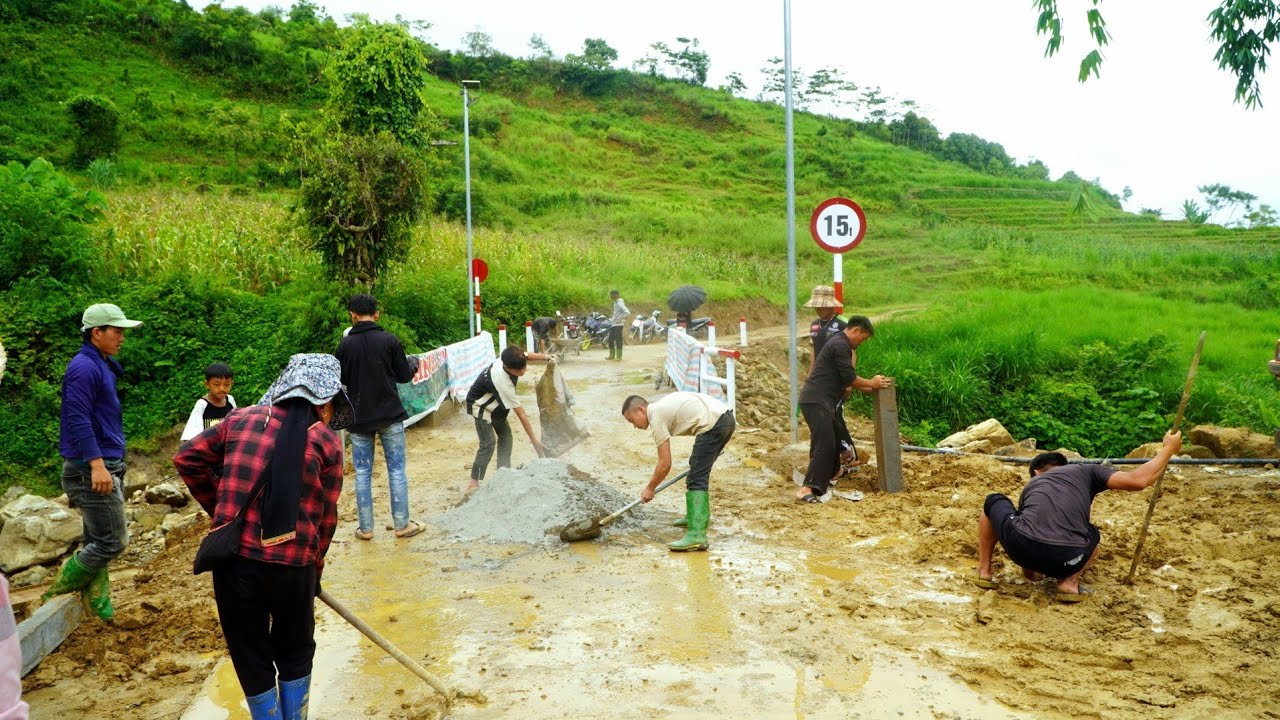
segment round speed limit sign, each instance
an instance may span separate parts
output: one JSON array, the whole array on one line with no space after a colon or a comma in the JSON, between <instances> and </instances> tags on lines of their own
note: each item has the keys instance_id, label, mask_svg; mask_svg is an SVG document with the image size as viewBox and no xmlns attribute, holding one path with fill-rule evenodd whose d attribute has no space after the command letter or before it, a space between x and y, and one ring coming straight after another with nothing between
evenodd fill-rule
<instances>
[{"instance_id":1,"label":"round speed limit sign","mask_svg":"<svg viewBox=\"0 0 1280 720\"><path fill-rule=\"evenodd\" d=\"M817 244L826 251L839 254L855 248L864 238L866 231L866 217L861 207L853 201L842 197L836 197L827 200L817 206L811 217L810 226L811 235Z\"/></svg>"}]
</instances>

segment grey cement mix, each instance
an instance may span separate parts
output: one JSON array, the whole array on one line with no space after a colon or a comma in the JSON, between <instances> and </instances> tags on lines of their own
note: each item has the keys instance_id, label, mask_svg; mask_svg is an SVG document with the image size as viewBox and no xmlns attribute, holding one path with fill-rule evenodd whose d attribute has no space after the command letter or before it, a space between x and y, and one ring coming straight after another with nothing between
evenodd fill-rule
<instances>
[{"instance_id":1,"label":"grey cement mix","mask_svg":"<svg viewBox=\"0 0 1280 720\"><path fill-rule=\"evenodd\" d=\"M535 459L518 468L502 468L488 476L463 504L428 520L458 540L482 540L500 543L522 543L529 544L560 543L558 533L565 525L610 514L620 509L638 497L624 495L608 485L592 479L573 478L565 461L553 459ZM644 509L637 507L609 528L637 523Z\"/></svg>"}]
</instances>

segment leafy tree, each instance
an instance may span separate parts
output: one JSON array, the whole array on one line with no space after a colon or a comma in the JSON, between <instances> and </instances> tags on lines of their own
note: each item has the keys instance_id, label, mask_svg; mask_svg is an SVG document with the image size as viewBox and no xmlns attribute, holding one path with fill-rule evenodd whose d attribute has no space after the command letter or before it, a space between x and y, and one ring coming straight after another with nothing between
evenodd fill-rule
<instances>
[{"instance_id":1,"label":"leafy tree","mask_svg":"<svg viewBox=\"0 0 1280 720\"><path fill-rule=\"evenodd\" d=\"M233 180L238 182L240 175L239 153L250 136L252 125L252 119L247 111L242 106L230 103L222 103L213 111L213 119L216 134L224 146L230 146L233 152L232 175Z\"/></svg>"},{"instance_id":2,"label":"leafy tree","mask_svg":"<svg viewBox=\"0 0 1280 720\"><path fill-rule=\"evenodd\" d=\"M1230 224L1241 210L1246 214L1251 211L1253 202L1257 200L1257 196L1243 191L1237 191L1224 184L1216 183L1203 186L1197 188L1203 195L1210 215L1235 208L1223 224Z\"/></svg>"},{"instance_id":3,"label":"leafy tree","mask_svg":"<svg viewBox=\"0 0 1280 720\"><path fill-rule=\"evenodd\" d=\"M499 54L493 44L492 36L478 28L475 30L464 34L463 39L463 44L468 55L482 58L495 56Z\"/></svg>"},{"instance_id":4,"label":"leafy tree","mask_svg":"<svg viewBox=\"0 0 1280 720\"><path fill-rule=\"evenodd\" d=\"M1264 203L1260 205L1258 209L1249 213L1246 217L1250 228L1273 227L1277 226L1280 217L1272 206Z\"/></svg>"},{"instance_id":5,"label":"leafy tree","mask_svg":"<svg viewBox=\"0 0 1280 720\"><path fill-rule=\"evenodd\" d=\"M120 144L119 113L114 104L108 99L90 95L81 95L72 99L67 105L69 118L76 131L72 163L77 167L83 168L98 157L109 157L115 154Z\"/></svg>"},{"instance_id":6,"label":"leafy tree","mask_svg":"<svg viewBox=\"0 0 1280 720\"><path fill-rule=\"evenodd\" d=\"M1140 209L1140 216L1149 217L1153 217L1159 219L1163 217L1163 210L1158 208L1148 208L1144 207Z\"/></svg>"},{"instance_id":7,"label":"leafy tree","mask_svg":"<svg viewBox=\"0 0 1280 720\"><path fill-rule=\"evenodd\" d=\"M17 279L45 277L55 280L79 283L87 279L94 252L87 226L102 218L106 205L103 196L96 191L81 191L44 159L36 158L27 167L13 161L0 169L0 290L8 290Z\"/></svg>"},{"instance_id":8,"label":"leafy tree","mask_svg":"<svg viewBox=\"0 0 1280 720\"><path fill-rule=\"evenodd\" d=\"M555 58L555 54L550 46L540 34L534 33L530 39L528 45L532 53L529 59L540 60L551 60Z\"/></svg>"},{"instance_id":9,"label":"leafy tree","mask_svg":"<svg viewBox=\"0 0 1280 720\"><path fill-rule=\"evenodd\" d=\"M1082 179L1073 187L1071 196L1069 200L1067 216L1068 220L1078 220L1091 219L1095 216L1097 211L1096 207L1097 203L1095 198L1094 185Z\"/></svg>"},{"instance_id":10,"label":"leafy tree","mask_svg":"<svg viewBox=\"0 0 1280 720\"><path fill-rule=\"evenodd\" d=\"M656 62L661 62L675 71L677 78L696 85L705 85L708 75L710 62L708 54L697 49L700 44L697 38L677 37L676 42L683 46L678 49L673 49L664 42L657 42L650 46L660 56L657 61L650 63L651 72L656 72Z\"/></svg>"},{"instance_id":11,"label":"leafy tree","mask_svg":"<svg viewBox=\"0 0 1280 720\"><path fill-rule=\"evenodd\" d=\"M891 141L896 144L927 150L935 149L941 142L940 134L937 128L926 118L917 114L913 111L909 111L904 115L888 124L891 134Z\"/></svg>"},{"instance_id":12,"label":"leafy tree","mask_svg":"<svg viewBox=\"0 0 1280 720\"><path fill-rule=\"evenodd\" d=\"M398 141L393 133L382 131L366 135L352 135L320 129L305 141L313 147L306 159L298 209L317 248L335 276L345 284L372 287L378 274L389 262L403 257L408 247L413 224L420 217L427 193L427 168L417 152Z\"/></svg>"},{"instance_id":13,"label":"leafy tree","mask_svg":"<svg viewBox=\"0 0 1280 720\"><path fill-rule=\"evenodd\" d=\"M857 92L858 86L844 77L841 70L834 67L820 68L808 76L804 92L804 101L806 105L819 100L826 100L838 105L850 103L852 94Z\"/></svg>"},{"instance_id":14,"label":"leafy tree","mask_svg":"<svg viewBox=\"0 0 1280 720\"><path fill-rule=\"evenodd\" d=\"M1203 211L1193 199L1188 199L1183 202L1182 211L1183 219L1190 224L1195 225L1202 225L1209 219L1209 212Z\"/></svg>"},{"instance_id":15,"label":"leafy tree","mask_svg":"<svg viewBox=\"0 0 1280 720\"><path fill-rule=\"evenodd\" d=\"M1219 7L1210 12L1207 18L1211 36L1219 45L1214 58L1219 68L1231 72L1237 79L1235 102L1243 101L1249 109L1261 107L1260 89L1257 76L1265 71L1271 45L1280 40L1280 5L1274 0L1221 0ZM1096 47L1081 60L1078 78L1082 83L1092 75L1099 78L1103 60L1101 49L1111 41L1105 21L1098 7L1102 0L1089 0L1091 6L1086 12L1086 22ZM1060 50L1063 41L1062 16L1058 8L1058 0L1034 0L1039 12L1036 28L1037 35L1047 35L1046 56L1052 56Z\"/></svg>"},{"instance_id":16,"label":"leafy tree","mask_svg":"<svg viewBox=\"0 0 1280 720\"><path fill-rule=\"evenodd\" d=\"M421 93L426 81L427 65L421 46L402 24L374 23L365 18L357 18L355 24L344 31L344 39L334 54L330 106L343 130L354 135L386 130L402 143L417 147L426 142L421 117L424 103Z\"/></svg>"},{"instance_id":17,"label":"leafy tree","mask_svg":"<svg viewBox=\"0 0 1280 720\"><path fill-rule=\"evenodd\" d=\"M605 40L596 38L588 38L584 42L582 55L566 54L565 62L571 65L581 66L597 72L608 70L618 57L617 51L609 45Z\"/></svg>"},{"instance_id":18,"label":"leafy tree","mask_svg":"<svg viewBox=\"0 0 1280 720\"><path fill-rule=\"evenodd\" d=\"M726 78L726 82L719 89L730 94L740 96L746 91L747 87L740 73L736 72L730 72Z\"/></svg>"}]
</instances>

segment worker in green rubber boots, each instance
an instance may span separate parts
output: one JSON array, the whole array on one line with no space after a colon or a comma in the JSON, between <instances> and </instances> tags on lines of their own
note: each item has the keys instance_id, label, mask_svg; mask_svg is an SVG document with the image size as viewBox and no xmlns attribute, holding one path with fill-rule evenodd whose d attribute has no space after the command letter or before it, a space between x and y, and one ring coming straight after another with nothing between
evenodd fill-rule
<instances>
[{"instance_id":1,"label":"worker in green rubber boots","mask_svg":"<svg viewBox=\"0 0 1280 720\"><path fill-rule=\"evenodd\" d=\"M696 436L689 460L689 473L686 479L686 515L674 525L686 527L685 537L668 545L673 552L702 551L708 548L706 533L709 520L709 478L711 469L735 431L736 424L732 410L723 402L707 395L693 392L674 392L651 403L642 397L633 394L625 400L622 411L624 418L639 430L650 430L657 448L658 460L651 479L641 493L641 500L646 503L652 500L658 486L669 473L672 465L670 442L671 436Z\"/></svg>"},{"instance_id":2,"label":"worker in green rubber boots","mask_svg":"<svg viewBox=\"0 0 1280 720\"><path fill-rule=\"evenodd\" d=\"M115 382L124 372L115 358L124 343L126 330L143 324L128 318L115 304L95 304L83 311L81 332L83 343L64 371L61 396L60 450L63 460L62 485L71 505L79 509L83 518L85 544L65 562L44 598L63 593L80 591L87 606L101 619L109 622L115 617L110 595L107 564L124 550L129 540L124 508L125 444L121 406Z\"/></svg>"}]
</instances>

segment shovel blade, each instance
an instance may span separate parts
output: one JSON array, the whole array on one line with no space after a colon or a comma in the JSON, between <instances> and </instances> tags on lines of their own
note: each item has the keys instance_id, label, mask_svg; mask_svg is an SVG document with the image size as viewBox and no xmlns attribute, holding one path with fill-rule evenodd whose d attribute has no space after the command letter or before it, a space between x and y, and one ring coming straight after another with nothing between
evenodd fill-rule
<instances>
[{"instance_id":1,"label":"shovel blade","mask_svg":"<svg viewBox=\"0 0 1280 720\"><path fill-rule=\"evenodd\" d=\"M580 521L564 527L559 534L560 539L565 542L572 542L588 540L599 537L603 533L603 528L598 518Z\"/></svg>"}]
</instances>

